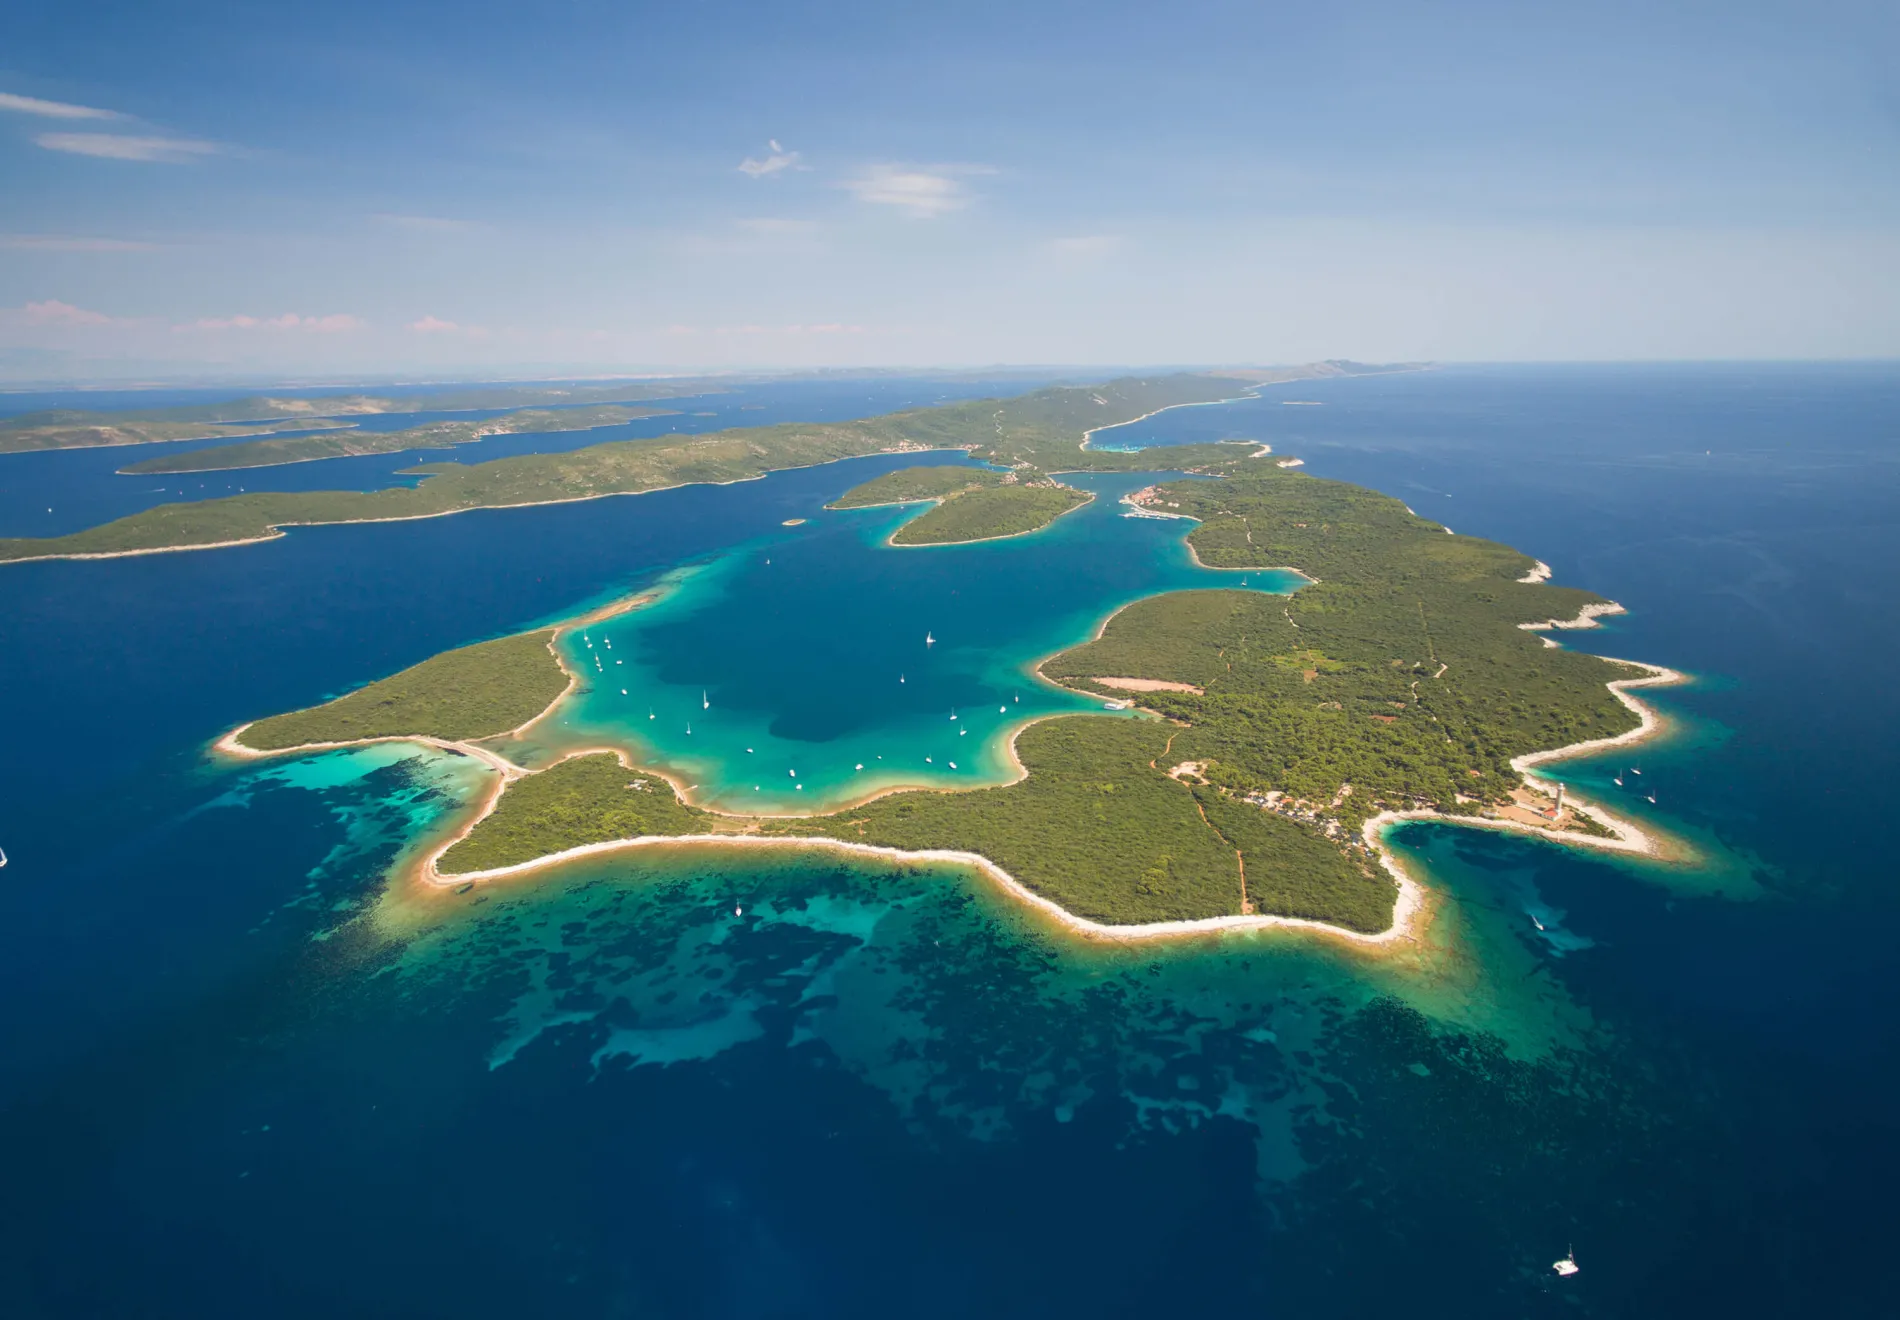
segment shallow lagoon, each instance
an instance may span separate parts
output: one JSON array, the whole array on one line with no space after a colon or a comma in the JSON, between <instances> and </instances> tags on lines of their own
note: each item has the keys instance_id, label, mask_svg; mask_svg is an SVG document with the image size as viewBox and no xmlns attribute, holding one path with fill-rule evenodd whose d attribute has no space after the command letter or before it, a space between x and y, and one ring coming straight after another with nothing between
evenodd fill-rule
<instances>
[{"instance_id":1,"label":"shallow lagoon","mask_svg":"<svg viewBox=\"0 0 1900 1320\"><path fill-rule=\"evenodd\" d=\"M532 732L535 743L557 749L617 744L689 787L694 802L727 811L794 815L829 809L897 785L972 786L1013 780L1008 737L1027 720L1104 705L1039 679L1030 671L1052 653L1087 640L1110 614L1132 600L1168 590L1216 587L1288 592L1302 580L1294 573L1210 571L1191 562L1182 521L1132 516L1120 497L1157 479L1157 473L1077 478L1096 500L1037 533L983 543L905 548L885 543L893 529L925 506L808 512L806 522L674 574L651 605L565 635L566 660L588 686Z\"/></svg>"}]
</instances>

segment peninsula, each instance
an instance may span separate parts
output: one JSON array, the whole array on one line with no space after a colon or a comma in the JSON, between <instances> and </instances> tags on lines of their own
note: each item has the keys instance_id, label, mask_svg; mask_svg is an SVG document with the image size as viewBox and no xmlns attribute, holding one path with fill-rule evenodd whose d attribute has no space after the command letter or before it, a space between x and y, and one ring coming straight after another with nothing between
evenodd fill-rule
<instances>
[{"instance_id":1,"label":"peninsula","mask_svg":"<svg viewBox=\"0 0 1900 1320\"><path fill-rule=\"evenodd\" d=\"M1537 561L1496 543L1455 535L1379 493L1231 455L1204 479L1143 491L1142 501L1195 521L1187 541L1207 565L1241 570L1293 566L1311 581L1291 596L1219 588L1168 593L1135 602L1104 622L1096 636L1041 662L1043 677L1121 707L1136 693L1142 708L1130 714L1063 714L1009 730L1018 774L1013 782L959 791L900 789L818 816L778 817L713 812L639 761L638 748L580 748L531 769L509 758L536 713L558 711L572 683L546 630L457 650L323 706L238 729L219 745L241 755L406 735L481 757L501 774L461 831L424 863L428 879L459 885L618 847L704 839L878 850L975 862L1028 899L1095 933L1162 934L1233 925L1317 924L1359 941L1397 938L1418 903L1383 848L1381 826L1394 818L1424 815L1535 831L1584 844L1642 848L1641 834L1588 804L1559 805L1527 767L1574 749L1633 739L1655 726L1624 688L1673 675L1547 645L1536 629L1609 608L1598 596L1525 579ZM915 492L925 479L896 473L886 487ZM1008 489L978 476L978 492Z\"/></svg>"}]
</instances>

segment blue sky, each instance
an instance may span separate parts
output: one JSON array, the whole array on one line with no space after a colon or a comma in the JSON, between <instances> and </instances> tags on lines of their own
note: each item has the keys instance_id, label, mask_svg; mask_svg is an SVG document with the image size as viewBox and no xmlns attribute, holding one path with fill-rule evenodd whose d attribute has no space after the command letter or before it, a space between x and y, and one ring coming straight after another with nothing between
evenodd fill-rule
<instances>
[{"instance_id":1,"label":"blue sky","mask_svg":"<svg viewBox=\"0 0 1900 1320\"><path fill-rule=\"evenodd\" d=\"M273 372L309 374L869 364L1284 362L1327 356L1460 360L1900 355L1900 22L1892 5L1846 4L1013 4L106 4L68 1L0 13L0 374L26 376Z\"/></svg>"}]
</instances>

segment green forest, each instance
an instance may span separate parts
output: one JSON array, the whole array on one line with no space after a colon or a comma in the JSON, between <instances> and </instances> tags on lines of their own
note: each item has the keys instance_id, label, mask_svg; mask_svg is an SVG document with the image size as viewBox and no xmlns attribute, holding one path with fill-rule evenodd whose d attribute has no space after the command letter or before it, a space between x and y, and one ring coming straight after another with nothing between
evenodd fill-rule
<instances>
[{"instance_id":1,"label":"green forest","mask_svg":"<svg viewBox=\"0 0 1900 1320\"><path fill-rule=\"evenodd\" d=\"M1220 567L1290 566L1318 580L1288 598L1221 589L1171 594L1137 603L1115 617L1098 640L1050 659L1041 669L1056 681L1113 696L1118 691L1088 681L1098 676L1134 676L1190 684L1204 692L1144 694L1142 704L1191 726L1176 745L1186 757L1210 762L1206 777L1223 788L1330 804L1347 783L1352 795L1319 813L1352 827L1384 806L1425 805L1474 814L1521 782L1507 763L1518 754L1626 732L1637 720L1604 685L1634 671L1611 661L1549 646L1519 624L1570 615L1601 598L1576 590L1516 582L1534 561L1497 543L1451 534L1377 492L1272 468L1217 482L1180 482L1157 495L1203 521L1188 538L1203 562Z\"/></svg>"},{"instance_id":2,"label":"green forest","mask_svg":"<svg viewBox=\"0 0 1900 1320\"><path fill-rule=\"evenodd\" d=\"M657 776L624 769L611 754L579 756L509 784L496 809L443 858L444 871L470 874L591 843L654 834L754 832L978 853L1071 913L1113 925L1254 913L1310 918L1369 933L1389 926L1396 890L1356 828L1383 807L1480 813L1519 785L1508 760L1521 753L1624 732L1636 721L1604 685L1631 672L1617 663L1549 646L1520 624L1573 614L1596 596L1518 580L1534 561L1502 545L1450 533L1377 492L1242 461L1221 478L1168 484L1155 497L1202 520L1188 538L1204 562L1225 568L1294 567L1314 580L1289 596L1222 588L1177 592L1137 602L1111 618L1099 638L1050 658L1041 672L1066 685L1122 700L1100 677L1149 678L1201 689L1141 694L1145 714L1059 716L1030 725L1016 743L1027 777L1007 786L956 792L906 790L833 815L787 820L718 816L684 805ZM503 733L545 709L566 683L541 631L451 651L329 704L254 724L243 739L258 749L404 733L466 739ZM933 513L1002 492L1077 495L1057 486L996 485L947 499Z\"/></svg>"},{"instance_id":3,"label":"green forest","mask_svg":"<svg viewBox=\"0 0 1900 1320\"><path fill-rule=\"evenodd\" d=\"M279 750L308 744L405 735L425 735L451 740L471 740L511 731L546 709L567 687L568 677L549 648L554 630L543 629L451 650L323 705L260 720L246 727L239 741L259 751Z\"/></svg>"},{"instance_id":4,"label":"green forest","mask_svg":"<svg viewBox=\"0 0 1900 1320\"><path fill-rule=\"evenodd\" d=\"M287 526L424 517L461 511L644 492L679 485L747 480L775 471L879 453L961 448L990 463L1043 470L1142 470L1153 458L1081 448L1082 435L1091 427L1132 420L1163 407L1230 397L1244 387L1230 378L1184 374L1117 381L1091 387L1053 387L1013 399L972 401L843 423L778 425L605 443L562 453L524 455L465 465L446 461L406 469L403 475L422 475L420 483L370 491L255 492L158 506L81 532L50 538L0 538L0 562L49 557L212 546L271 537ZM1170 462L1185 469L1229 461L1236 455L1230 443L1170 448Z\"/></svg>"},{"instance_id":5,"label":"green forest","mask_svg":"<svg viewBox=\"0 0 1900 1320\"><path fill-rule=\"evenodd\" d=\"M834 510L939 500L953 494L1001 483L1008 474L997 469L957 465L929 465L902 468L886 473L854 487L826 506Z\"/></svg>"},{"instance_id":6,"label":"green forest","mask_svg":"<svg viewBox=\"0 0 1900 1320\"><path fill-rule=\"evenodd\" d=\"M1067 486L1048 483L1003 485L956 494L898 528L891 538L893 545L912 546L962 543L1022 534L1043 528L1062 515L1090 502L1092 496Z\"/></svg>"},{"instance_id":7,"label":"green forest","mask_svg":"<svg viewBox=\"0 0 1900 1320\"><path fill-rule=\"evenodd\" d=\"M640 418L677 415L671 410L621 405L598 405L559 409L528 409L486 420L441 420L402 430L382 432L348 429L315 435L298 435L202 449L132 463L119 471L130 474L197 472L252 468L323 459L434 448L445 449L494 435L528 433L560 433L616 425Z\"/></svg>"},{"instance_id":8,"label":"green forest","mask_svg":"<svg viewBox=\"0 0 1900 1320\"><path fill-rule=\"evenodd\" d=\"M439 870L451 875L506 867L589 843L647 836L701 833L716 828L713 818L680 802L667 780L624 768L613 753L602 752L570 758L512 783L492 811L467 837L453 845L438 862Z\"/></svg>"}]
</instances>

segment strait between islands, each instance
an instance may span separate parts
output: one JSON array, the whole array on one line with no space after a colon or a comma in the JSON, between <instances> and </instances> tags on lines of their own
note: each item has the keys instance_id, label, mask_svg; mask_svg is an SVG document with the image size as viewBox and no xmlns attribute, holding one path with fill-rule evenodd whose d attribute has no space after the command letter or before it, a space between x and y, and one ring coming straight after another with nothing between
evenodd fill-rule
<instances>
[{"instance_id":1,"label":"strait between islands","mask_svg":"<svg viewBox=\"0 0 1900 1320\"><path fill-rule=\"evenodd\" d=\"M1556 800L1534 766L1648 737L1661 720L1632 690L1681 680L1666 668L1575 653L1548 642L1547 629L1588 625L1620 607L1584 591L1548 585L1542 564L1501 544L1452 534L1385 495L1254 460L1262 450L1202 445L1189 454L1204 479L1174 482L1131 496L1136 511L1193 521L1187 540L1200 562L1217 569L1294 568L1310 581L1291 596L1219 589L1172 592L1132 603L1105 621L1093 639L1043 660L1036 671L1051 682L1108 700L1139 693L1144 718L1083 714L1048 717L1009 730L1015 779L978 790L895 789L820 816L772 817L711 812L623 748L587 748L529 772L508 751L587 680L564 667L554 638L601 615L453 650L320 707L255 721L216 744L234 756L278 755L374 741L418 741L479 758L495 772L491 787L459 830L421 861L424 880L458 888L621 848L712 844L821 848L968 865L1079 933L1123 940L1262 926L1302 927L1370 947L1414 936L1425 896L1382 843L1389 824L1420 817L1536 833L1568 843L1661 857L1662 842L1593 803ZM895 545L948 544L1035 531L1088 497L1051 481L1044 466L966 443L995 468L916 468L894 472L846 493L833 507L933 501L892 538ZM1045 390L1022 400L984 401L981 418L995 426L1037 408L1037 454L1055 467L1054 443L1066 438L1067 471L1101 458L1132 469L1140 456L1073 448L1102 414ZM870 433L925 447L902 428L872 418ZM1212 395L1208 378L1172 378L1172 392ZM1126 381L1118 412L1155 401ZM1100 409L1114 386L1083 392Z\"/></svg>"}]
</instances>

